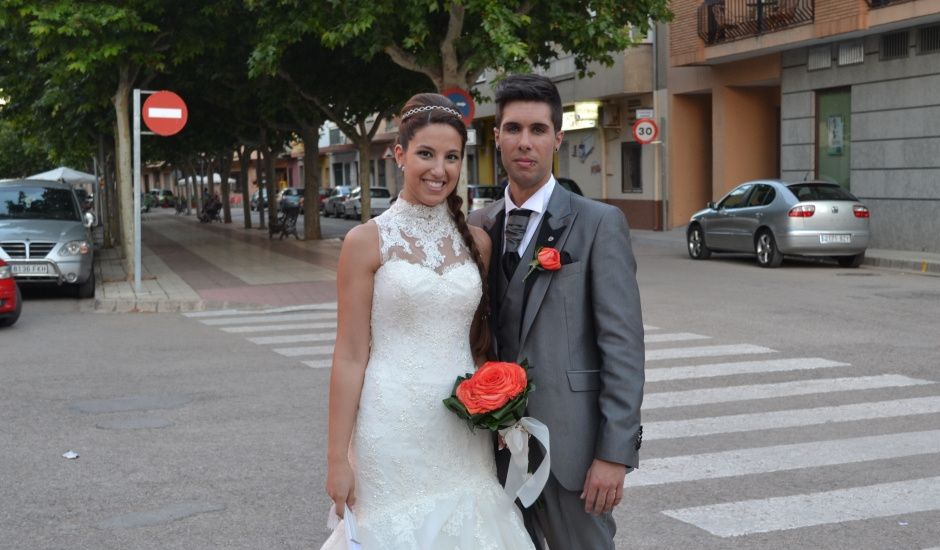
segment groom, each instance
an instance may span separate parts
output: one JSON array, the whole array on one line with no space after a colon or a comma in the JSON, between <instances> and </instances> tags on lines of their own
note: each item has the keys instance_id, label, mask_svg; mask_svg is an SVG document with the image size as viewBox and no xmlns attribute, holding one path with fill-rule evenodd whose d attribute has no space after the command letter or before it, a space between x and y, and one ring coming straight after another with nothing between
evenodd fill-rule
<instances>
[{"instance_id":1,"label":"groom","mask_svg":"<svg viewBox=\"0 0 940 550\"><path fill-rule=\"evenodd\" d=\"M551 173L553 158L562 141L562 105L558 91L550 79L535 75L512 75L501 81L496 90L496 144L509 177L505 198L471 214L470 222L487 230L493 242L490 266L491 325L498 360L518 362L528 360L536 390L529 395L528 414L549 426L551 442L551 474L539 502L525 511L527 525L538 548L545 539L552 550L613 550L616 527L611 512L621 502L626 473L637 466L642 436L640 416L644 379L644 337L640 303L628 226L620 209L570 193L559 185ZM559 252L560 267L549 260L542 269L529 267L539 251L551 248Z\"/></svg>"}]
</instances>

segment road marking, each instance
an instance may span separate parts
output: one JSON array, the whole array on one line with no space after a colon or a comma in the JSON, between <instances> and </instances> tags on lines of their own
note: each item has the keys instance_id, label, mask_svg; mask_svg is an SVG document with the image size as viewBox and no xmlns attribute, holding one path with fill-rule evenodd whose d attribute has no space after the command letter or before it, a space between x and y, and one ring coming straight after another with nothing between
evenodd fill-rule
<instances>
[{"instance_id":1,"label":"road marking","mask_svg":"<svg viewBox=\"0 0 940 550\"><path fill-rule=\"evenodd\" d=\"M788 396L893 387L897 387L932 384L932 381L915 379L899 375L880 375L876 376L805 380L781 383L709 388L671 392L647 393L644 398L643 409L661 408L774 398Z\"/></svg>"},{"instance_id":2,"label":"road marking","mask_svg":"<svg viewBox=\"0 0 940 550\"><path fill-rule=\"evenodd\" d=\"M231 333L255 333L300 330L315 330L328 329L335 332L337 326L336 322L323 322L321 323L304 323L251 326L222 327L220 330Z\"/></svg>"},{"instance_id":3,"label":"road marking","mask_svg":"<svg viewBox=\"0 0 940 550\"><path fill-rule=\"evenodd\" d=\"M302 363L309 367L314 368L332 368L332 358L325 358L327 359L312 360L306 361L302 361Z\"/></svg>"},{"instance_id":4,"label":"road marking","mask_svg":"<svg viewBox=\"0 0 940 550\"><path fill-rule=\"evenodd\" d=\"M296 357L310 355L325 355L333 353L333 346L309 346L307 347L300 347L278 348L273 349L274 352L289 357Z\"/></svg>"},{"instance_id":5,"label":"road marking","mask_svg":"<svg viewBox=\"0 0 940 550\"><path fill-rule=\"evenodd\" d=\"M940 453L940 430L935 430L793 444L755 448L645 460L638 471L630 474L626 486L634 487L734 477L745 475L762 474L806 468L813 468L936 453ZM940 507L940 500L935 497L936 505Z\"/></svg>"},{"instance_id":6,"label":"road marking","mask_svg":"<svg viewBox=\"0 0 940 550\"><path fill-rule=\"evenodd\" d=\"M776 353L776 350L760 346L745 344L737 345L721 345L697 347L677 348L668 348L646 351L646 361L673 359L722 356L727 355L761 354L768 353Z\"/></svg>"},{"instance_id":7,"label":"road marking","mask_svg":"<svg viewBox=\"0 0 940 550\"><path fill-rule=\"evenodd\" d=\"M735 502L663 511L668 516L693 525L721 538L769 532L931 511L940 510L940 477L927 478L815 493Z\"/></svg>"},{"instance_id":8,"label":"road marking","mask_svg":"<svg viewBox=\"0 0 940 550\"><path fill-rule=\"evenodd\" d=\"M237 317L233 317L218 319L213 318L201 320L201 323L212 326L235 325L243 325L259 323L274 323L292 321L309 321L332 320L336 320L336 314L331 312L324 312L322 313L298 313L284 314L256 315Z\"/></svg>"},{"instance_id":9,"label":"road marking","mask_svg":"<svg viewBox=\"0 0 940 550\"><path fill-rule=\"evenodd\" d=\"M663 367L646 369L646 382L652 382L674 380L703 378L743 374L762 373L850 366L849 364L820 358L790 358L759 361L739 362L734 362L677 367Z\"/></svg>"},{"instance_id":10,"label":"road marking","mask_svg":"<svg viewBox=\"0 0 940 550\"><path fill-rule=\"evenodd\" d=\"M334 303L308 304L281 307L257 310L236 310L232 309L183 313L184 316L191 318L215 317L237 315L252 315L282 313L311 310L336 310L338 304Z\"/></svg>"},{"instance_id":11,"label":"road marking","mask_svg":"<svg viewBox=\"0 0 940 550\"><path fill-rule=\"evenodd\" d=\"M660 330L660 328L655 326L649 325L645 325L644 323L643 327L645 331L651 331Z\"/></svg>"},{"instance_id":12,"label":"road marking","mask_svg":"<svg viewBox=\"0 0 940 550\"><path fill-rule=\"evenodd\" d=\"M260 337L246 338L250 342L261 345L284 344L306 342L333 342L336 338L336 332L317 334L304 334L276 336Z\"/></svg>"},{"instance_id":13,"label":"road marking","mask_svg":"<svg viewBox=\"0 0 940 550\"><path fill-rule=\"evenodd\" d=\"M875 419L940 413L940 396L925 397L825 407L699 418L685 420L649 422L644 424L644 440L658 440L709 435L714 434L743 432Z\"/></svg>"},{"instance_id":14,"label":"road marking","mask_svg":"<svg viewBox=\"0 0 940 550\"><path fill-rule=\"evenodd\" d=\"M691 333L668 333L664 334L645 335L645 342L648 343L671 342L681 341L698 340L710 339L712 337Z\"/></svg>"}]
</instances>

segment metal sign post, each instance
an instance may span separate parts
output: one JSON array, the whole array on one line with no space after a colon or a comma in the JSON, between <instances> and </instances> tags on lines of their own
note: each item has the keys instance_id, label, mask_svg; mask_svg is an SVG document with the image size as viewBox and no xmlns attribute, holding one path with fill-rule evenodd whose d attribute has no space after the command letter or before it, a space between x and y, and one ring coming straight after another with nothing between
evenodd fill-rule
<instances>
[{"instance_id":1,"label":"metal sign post","mask_svg":"<svg viewBox=\"0 0 940 550\"><path fill-rule=\"evenodd\" d=\"M141 143L140 135L152 135L171 136L182 130L186 123L188 116L186 105L180 97L174 93L166 91L154 91L133 89L133 174L134 210L134 285L135 292L141 291ZM142 117L140 100L142 93L150 96L145 104L147 111L143 116L144 121L152 132L140 132L140 122Z\"/></svg>"}]
</instances>

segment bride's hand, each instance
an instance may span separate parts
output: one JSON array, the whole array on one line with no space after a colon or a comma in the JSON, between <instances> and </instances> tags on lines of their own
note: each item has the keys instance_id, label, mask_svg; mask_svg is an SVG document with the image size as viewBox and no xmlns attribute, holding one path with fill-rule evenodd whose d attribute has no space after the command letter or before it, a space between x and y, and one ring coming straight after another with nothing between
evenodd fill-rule
<instances>
[{"instance_id":1,"label":"bride's hand","mask_svg":"<svg viewBox=\"0 0 940 550\"><path fill-rule=\"evenodd\" d=\"M342 518L345 511L345 506L352 507L355 503L356 499L355 494L355 477L352 469L348 461L341 461L343 462L330 463L328 469L326 489L329 496L335 505L337 515Z\"/></svg>"}]
</instances>

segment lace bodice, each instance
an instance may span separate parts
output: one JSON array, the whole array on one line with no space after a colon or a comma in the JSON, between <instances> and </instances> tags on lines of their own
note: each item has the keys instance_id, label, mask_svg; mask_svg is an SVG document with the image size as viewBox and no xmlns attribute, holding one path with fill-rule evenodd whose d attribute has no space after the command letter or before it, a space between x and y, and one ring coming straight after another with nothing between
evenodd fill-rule
<instances>
[{"instance_id":1,"label":"lace bodice","mask_svg":"<svg viewBox=\"0 0 940 550\"><path fill-rule=\"evenodd\" d=\"M445 203L432 207L408 202L400 196L390 209L376 219L380 231L381 255L383 264L391 260L398 259L421 265L433 269L440 274L450 267L471 261L469 253Z\"/></svg>"}]
</instances>

